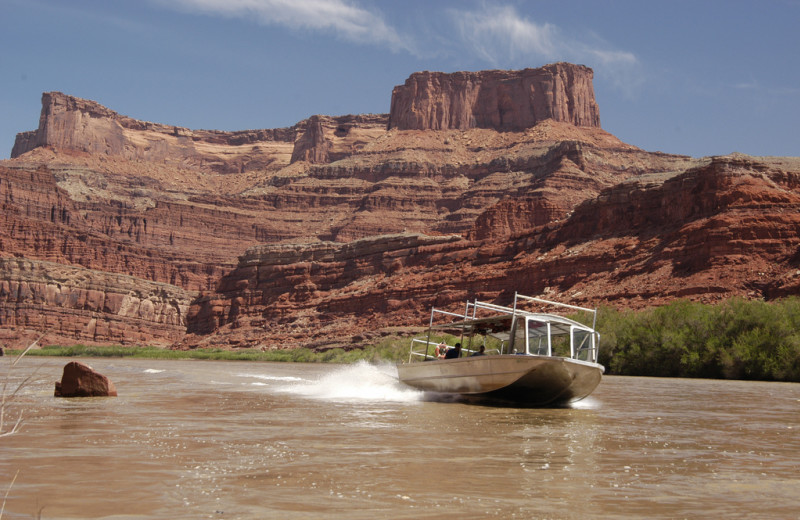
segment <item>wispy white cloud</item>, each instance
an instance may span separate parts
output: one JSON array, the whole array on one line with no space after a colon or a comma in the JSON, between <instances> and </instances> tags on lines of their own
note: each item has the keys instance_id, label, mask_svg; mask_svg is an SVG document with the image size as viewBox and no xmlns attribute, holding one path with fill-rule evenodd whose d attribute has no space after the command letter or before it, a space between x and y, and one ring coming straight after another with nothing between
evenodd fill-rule
<instances>
[{"instance_id":1,"label":"wispy white cloud","mask_svg":"<svg viewBox=\"0 0 800 520\"><path fill-rule=\"evenodd\" d=\"M521 18L512 6L485 5L479 10L469 10L451 9L449 13L464 44L474 50L479 57L496 66L502 66L510 60L513 61L534 56L546 59L555 59L561 53L558 28L550 24L538 24L527 19Z\"/></svg>"},{"instance_id":2,"label":"wispy white cloud","mask_svg":"<svg viewBox=\"0 0 800 520\"><path fill-rule=\"evenodd\" d=\"M736 83L731 86L737 90L757 90L761 89L761 85L754 79L750 79L749 81Z\"/></svg>"},{"instance_id":3,"label":"wispy white cloud","mask_svg":"<svg viewBox=\"0 0 800 520\"><path fill-rule=\"evenodd\" d=\"M395 51L400 50L413 51L407 39L400 36L394 28L387 24L379 13L368 10L345 0L157 0L161 5L186 11L236 18L251 19L264 25L280 25L295 29L304 29L330 31L345 39L359 43L384 45Z\"/></svg>"},{"instance_id":4,"label":"wispy white cloud","mask_svg":"<svg viewBox=\"0 0 800 520\"><path fill-rule=\"evenodd\" d=\"M748 91L762 95L778 97L785 96L795 96L800 95L800 88L796 87L790 87L775 85L767 85L763 84L757 80L751 78L747 81L738 82L731 85L734 90L743 91Z\"/></svg>"},{"instance_id":5,"label":"wispy white cloud","mask_svg":"<svg viewBox=\"0 0 800 520\"><path fill-rule=\"evenodd\" d=\"M619 88L630 92L640 83L638 59L634 53L615 48L597 35L590 33L572 35L552 23L540 22L520 14L517 8L500 0L484 0L473 8L454 8L443 11L433 2L430 7L432 16L440 21L435 29L423 23L412 24L414 34L401 34L382 12L380 3L370 4L369 9L357 0L149 0L164 7L195 13L254 21L261 24L334 34L343 39L362 44L383 46L395 51L404 51L424 60L448 55L466 57L494 68L522 68L557 61L568 61L592 66L598 76L604 77Z\"/></svg>"},{"instance_id":6,"label":"wispy white cloud","mask_svg":"<svg viewBox=\"0 0 800 520\"><path fill-rule=\"evenodd\" d=\"M473 10L450 9L449 13L464 43L474 49L478 55L491 62L502 65L510 60L515 61L523 59L566 60L590 61L607 65L637 63L637 58L633 53L615 49L594 37L591 42L573 38L564 33L559 27L549 23L538 23L520 15L513 6L483 3L480 8Z\"/></svg>"},{"instance_id":7,"label":"wispy white cloud","mask_svg":"<svg viewBox=\"0 0 800 520\"><path fill-rule=\"evenodd\" d=\"M593 66L598 73L611 79L613 83L624 90L630 90L642 81L638 77L639 61L634 53L617 49L596 35L588 34L578 37L572 36L554 24L537 22L519 14L515 7L503 4L482 3L476 10L450 9L449 15L455 26L462 46L495 67L503 68L536 65L543 62L568 61Z\"/></svg>"},{"instance_id":8,"label":"wispy white cloud","mask_svg":"<svg viewBox=\"0 0 800 520\"><path fill-rule=\"evenodd\" d=\"M605 65L614 66L625 66L634 65L638 63L636 56L632 53L627 51L619 51L607 49L601 49L593 48L580 44L575 50L578 55L584 55L588 57L593 58L592 61Z\"/></svg>"},{"instance_id":9,"label":"wispy white cloud","mask_svg":"<svg viewBox=\"0 0 800 520\"><path fill-rule=\"evenodd\" d=\"M800 95L800 88L794 87L775 87L770 90L770 92L776 95L781 96L796 96Z\"/></svg>"}]
</instances>

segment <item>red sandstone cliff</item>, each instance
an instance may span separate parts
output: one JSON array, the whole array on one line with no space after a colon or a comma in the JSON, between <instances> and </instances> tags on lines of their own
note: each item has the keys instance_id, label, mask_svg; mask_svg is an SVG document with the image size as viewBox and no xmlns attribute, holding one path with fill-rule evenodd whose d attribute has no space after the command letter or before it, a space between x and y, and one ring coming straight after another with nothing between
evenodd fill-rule
<instances>
[{"instance_id":1,"label":"red sandstone cliff","mask_svg":"<svg viewBox=\"0 0 800 520\"><path fill-rule=\"evenodd\" d=\"M162 163L221 173L240 173L265 170L277 170L295 160L305 159L315 163L327 158L326 152L317 151L309 155L307 151L321 147L313 136L328 143L327 147L336 147L333 156L346 156L358 147L358 134L382 133L388 119L380 115L331 117L317 116L289 128L250 130L230 132L199 130L142 121L121 115L95 102L55 92L49 92L42 95L42 109L38 129L18 134L11 155L12 159L40 147L78 151L153 163ZM354 138L346 139L354 126L359 129ZM322 119L329 130L323 134ZM299 139L300 147L295 151L295 142Z\"/></svg>"},{"instance_id":2,"label":"red sandstone cliff","mask_svg":"<svg viewBox=\"0 0 800 520\"><path fill-rule=\"evenodd\" d=\"M197 293L167 284L157 283L134 277L51 262L0 257L0 324L0 340L7 344L18 342L30 330L46 331L50 342L92 344L155 345L168 346L184 337L187 324L187 312ZM24 341L16 346L25 346Z\"/></svg>"},{"instance_id":3,"label":"red sandstone cliff","mask_svg":"<svg viewBox=\"0 0 800 520\"><path fill-rule=\"evenodd\" d=\"M684 172L654 175L621 183L580 204L569 218L535 227L529 232L503 241L397 235L365 239L349 244L324 244L253 248L215 290L196 300L188 314L189 330L198 334L184 340L189 345L232 343L242 346L325 345L364 341L371 334L394 331L397 325L421 324L429 306L457 308L468 296L508 302L515 291L592 306L603 303L636 307L662 304L679 297L715 302L734 295L747 298L775 298L799 293L800 282L800 160L757 159L744 156L716 157ZM204 334L212 329L218 332L213 337Z\"/></svg>"},{"instance_id":4,"label":"red sandstone cliff","mask_svg":"<svg viewBox=\"0 0 800 520\"><path fill-rule=\"evenodd\" d=\"M540 68L515 71L493 71L445 73L437 72L420 72L411 75L403 85L394 88L388 127L403 130L415 129L428 130L486 128L507 131L523 130L547 119L590 127L600 127L599 111L592 84L593 72L589 67L564 63L557 63Z\"/></svg>"},{"instance_id":5,"label":"red sandstone cliff","mask_svg":"<svg viewBox=\"0 0 800 520\"><path fill-rule=\"evenodd\" d=\"M39 129L18 136L13 159L0 163L0 341L19 341L35 330L50 330L45 342L76 342L240 346L330 346L421 323L429 305L457 305L469 295L504 300L516 290L590 305L647 306L681 296L711 302L733 295L769 299L800 291L799 159L737 156L700 159L642 151L600 129L589 68L558 64L535 70L452 74L419 73L394 91L391 116L315 116L288 129L229 132L197 131L138 121L91 102L54 93L44 95Z\"/></svg>"},{"instance_id":6,"label":"red sandstone cliff","mask_svg":"<svg viewBox=\"0 0 800 520\"><path fill-rule=\"evenodd\" d=\"M38 130L19 134L12 150L12 158L38 147L74 150L151 162L168 162L226 173L248 171L267 167L274 161L286 161L292 150L296 128L234 132L194 131L185 128L141 121L120 115L93 101L73 97L57 92L49 92L42 95L42 109Z\"/></svg>"}]
</instances>

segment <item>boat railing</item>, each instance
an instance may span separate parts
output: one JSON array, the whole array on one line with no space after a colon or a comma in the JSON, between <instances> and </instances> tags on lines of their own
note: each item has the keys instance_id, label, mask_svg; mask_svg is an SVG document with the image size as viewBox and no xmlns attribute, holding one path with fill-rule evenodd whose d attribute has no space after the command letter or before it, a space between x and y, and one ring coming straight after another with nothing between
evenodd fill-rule
<instances>
[{"instance_id":1,"label":"boat railing","mask_svg":"<svg viewBox=\"0 0 800 520\"><path fill-rule=\"evenodd\" d=\"M432 359L436 359L436 355L430 355L430 349L432 345L434 348L440 343L431 341L431 334L434 327L437 315L452 317L464 320L468 318L468 309L462 314L446 311L432 307L429 326L426 340L417 339L413 339L409 355L409 363L416 357L421 357L425 360ZM422 346L424 344L424 351L416 350Z\"/></svg>"},{"instance_id":2,"label":"boat railing","mask_svg":"<svg viewBox=\"0 0 800 520\"><path fill-rule=\"evenodd\" d=\"M501 351L495 347L490 349L485 349L484 355L500 355ZM468 349L466 348L461 351L465 352L465 357L469 357L479 352L479 349Z\"/></svg>"},{"instance_id":3,"label":"boat railing","mask_svg":"<svg viewBox=\"0 0 800 520\"><path fill-rule=\"evenodd\" d=\"M467 307L468 307L467 314L469 314L469 308L472 307L473 318L475 318L478 310L482 309L502 313L507 313L516 314L518 310L518 300L523 300L530 301L546 305L556 306L592 313L595 321L596 322L597 309L594 309L573 305L515 293L515 295L513 307L504 306L487 302L475 300L474 302L468 302ZM594 329L596 324L594 322L592 328Z\"/></svg>"},{"instance_id":4,"label":"boat railing","mask_svg":"<svg viewBox=\"0 0 800 520\"><path fill-rule=\"evenodd\" d=\"M412 340L408 363L411 362L421 359L423 360L436 359L435 355L430 354L431 347L435 348L438 344L438 343L423 339L413 338Z\"/></svg>"},{"instance_id":5,"label":"boat railing","mask_svg":"<svg viewBox=\"0 0 800 520\"><path fill-rule=\"evenodd\" d=\"M527 301L531 301L547 305L559 306L562 307L592 313L593 317L592 329L596 331L597 309L587 308L539 298L536 297L526 296L515 292L514 307L516 309L518 299L522 299Z\"/></svg>"},{"instance_id":6,"label":"boat railing","mask_svg":"<svg viewBox=\"0 0 800 520\"><path fill-rule=\"evenodd\" d=\"M470 349L472 342L472 333L468 326L472 320L482 320L486 318L486 314L479 311L486 311L503 315L511 315L512 325L519 316L527 316L526 320L533 319L542 320L541 316L551 316L521 309L517 306L520 300L592 313L593 317L592 329L587 330L585 325L580 325L573 320L567 320L575 325L570 326L568 356L574 359L596 362L599 348L599 335L596 331L597 310L515 293L513 307L505 306L479 300L467 301L463 314L431 308L430 322L426 339L414 338L412 342L408 362L437 359L436 348L441 342L433 339L433 329L444 330L448 323L436 323L438 318L445 317L456 318L460 321L450 323L461 330L461 340L466 356L477 351ZM576 342L573 333L577 329L589 334ZM464 342L464 333L471 334L469 343ZM547 327L548 338L551 336L549 321ZM549 350L550 340L547 341L547 355L551 355ZM539 348L537 355L544 355ZM525 338L527 352L527 335L526 331ZM498 355L502 353L502 348L497 351ZM485 337L483 343L487 346ZM488 354L493 349L487 349Z\"/></svg>"},{"instance_id":7,"label":"boat railing","mask_svg":"<svg viewBox=\"0 0 800 520\"><path fill-rule=\"evenodd\" d=\"M507 313L514 314L516 309L487 302L475 300L474 302L468 303L468 307L472 307L472 319L477 318L477 311L482 309L491 311L499 313Z\"/></svg>"},{"instance_id":8,"label":"boat railing","mask_svg":"<svg viewBox=\"0 0 800 520\"><path fill-rule=\"evenodd\" d=\"M468 317L463 314L455 313L446 311L439 309L433 308L431 315L431 325L433 325L434 317L435 314L440 314L448 316L456 317L461 319L465 319Z\"/></svg>"},{"instance_id":9,"label":"boat railing","mask_svg":"<svg viewBox=\"0 0 800 520\"><path fill-rule=\"evenodd\" d=\"M441 342L432 341L416 338L412 338L408 363L421 360L432 360L437 359L435 353L435 349ZM484 355L499 355L502 353L499 349L493 348L485 349ZM467 357L480 351L478 349L463 348L463 357ZM448 348L454 348L450 345L447 345Z\"/></svg>"}]
</instances>

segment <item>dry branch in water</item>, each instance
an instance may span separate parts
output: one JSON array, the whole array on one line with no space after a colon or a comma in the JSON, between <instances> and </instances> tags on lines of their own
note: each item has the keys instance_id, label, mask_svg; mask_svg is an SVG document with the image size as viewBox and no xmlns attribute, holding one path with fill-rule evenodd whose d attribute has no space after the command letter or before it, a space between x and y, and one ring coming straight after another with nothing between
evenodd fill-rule
<instances>
[{"instance_id":1,"label":"dry branch in water","mask_svg":"<svg viewBox=\"0 0 800 520\"><path fill-rule=\"evenodd\" d=\"M13 425L10 429L6 430L6 414L8 405L33 376L37 372L35 371L19 382L11 392L8 391L10 382L11 370L17 365L24 355L40 341L45 334L42 334L33 342L9 364L3 383L0 395L0 437L10 436L18 431L22 421L22 411L20 411ZM18 469L7 489L0 506L0 520L2 519L9 494L19 474Z\"/></svg>"},{"instance_id":2,"label":"dry branch in water","mask_svg":"<svg viewBox=\"0 0 800 520\"><path fill-rule=\"evenodd\" d=\"M22 422L22 411L20 411L13 425L9 429L6 425L6 415L8 406L22 389L34 375L35 371L17 384L13 391L9 392L11 370L17 365L24 355L40 341L45 334L42 334L33 342L9 364L3 383L0 395L0 437L11 435L17 432Z\"/></svg>"}]
</instances>

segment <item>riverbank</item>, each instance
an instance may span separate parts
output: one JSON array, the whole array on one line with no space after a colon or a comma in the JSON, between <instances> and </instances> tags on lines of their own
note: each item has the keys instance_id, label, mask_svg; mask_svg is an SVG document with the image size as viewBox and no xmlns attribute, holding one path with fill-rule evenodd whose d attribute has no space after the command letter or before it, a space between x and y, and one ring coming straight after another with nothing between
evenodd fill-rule
<instances>
[{"instance_id":1,"label":"riverbank","mask_svg":"<svg viewBox=\"0 0 800 520\"><path fill-rule=\"evenodd\" d=\"M317 351L305 348L277 350L265 350L245 349L235 350L213 349L174 350L148 346L137 347L123 346L88 346L84 345L64 346L45 346L27 351L25 356L67 357L124 358L166 360L175 359L184 359L242 361L296 362L307 363L354 363L362 360L371 361L397 361L407 350L407 340L400 338L386 340L378 344L349 350L338 348ZM23 351L6 350L7 355L16 356Z\"/></svg>"},{"instance_id":2,"label":"riverbank","mask_svg":"<svg viewBox=\"0 0 800 520\"><path fill-rule=\"evenodd\" d=\"M771 302L732 299L716 305L710 305L681 300L660 307L637 311L619 311L610 307L601 307L598 312L597 327L601 334L599 360L606 368L606 375L617 375L800 382L800 298L792 297ZM390 336L373 345L315 350L306 348L265 350L247 349L208 349L174 350L154 347L106 346L46 346L28 351L29 356L91 357L107 357L157 359L188 359L325 363L352 363L363 360L389 362L402 361L408 355L409 337ZM571 317L588 324L592 322L589 315L580 313ZM14 355L20 352L7 350L7 354Z\"/></svg>"}]
</instances>

